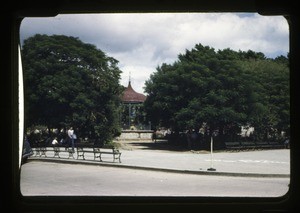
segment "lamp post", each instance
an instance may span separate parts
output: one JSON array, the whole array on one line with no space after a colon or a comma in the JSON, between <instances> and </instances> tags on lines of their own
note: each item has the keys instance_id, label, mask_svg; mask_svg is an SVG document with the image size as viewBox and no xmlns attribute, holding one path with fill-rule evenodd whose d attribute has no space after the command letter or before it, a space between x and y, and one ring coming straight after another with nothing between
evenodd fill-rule
<instances>
[{"instance_id":1,"label":"lamp post","mask_svg":"<svg viewBox=\"0 0 300 213\"><path fill-rule=\"evenodd\" d=\"M214 169L213 166L213 134L211 137L210 147L211 155L211 167L206 170L208 171L216 171L215 167Z\"/></svg>"}]
</instances>

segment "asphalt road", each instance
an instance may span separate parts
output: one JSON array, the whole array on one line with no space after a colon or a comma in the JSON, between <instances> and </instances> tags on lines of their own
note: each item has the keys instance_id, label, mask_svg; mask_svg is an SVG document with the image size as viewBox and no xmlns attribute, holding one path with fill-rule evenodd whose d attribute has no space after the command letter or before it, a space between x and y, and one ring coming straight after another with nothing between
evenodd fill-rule
<instances>
[{"instance_id":1,"label":"asphalt road","mask_svg":"<svg viewBox=\"0 0 300 213\"><path fill-rule=\"evenodd\" d=\"M157 171L110 167L98 165L90 165L46 162L38 161L31 161L21 166L21 193L26 196L43 195L71 195L80 196L84 195L101 196L217 196L240 197L276 197L283 196L288 190L289 178L243 177L217 176L211 176L195 174L188 174L172 173Z\"/></svg>"}]
</instances>

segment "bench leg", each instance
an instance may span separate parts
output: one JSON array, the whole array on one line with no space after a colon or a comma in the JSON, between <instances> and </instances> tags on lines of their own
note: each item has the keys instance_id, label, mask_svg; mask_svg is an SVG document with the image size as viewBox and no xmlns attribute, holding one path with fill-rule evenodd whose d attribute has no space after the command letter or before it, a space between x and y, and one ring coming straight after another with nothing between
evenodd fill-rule
<instances>
[{"instance_id":1,"label":"bench leg","mask_svg":"<svg viewBox=\"0 0 300 213\"><path fill-rule=\"evenodd\" d=\"M60 157L59 152L61 151L58 149L54 149L54 156L52 157L56 157L56 155L59 159Z\"/></svg>"},{"instance_id":2,"label":"bench leg","mask_svg":"<svg viewBox=\"0 0 300 213\"><path fill-rule=\"evenodd\" d=\"M74 152L69 152L69 157L67 158L73 157L71 158L75 159L73 153Z\"/></svg>"},{"instance_id":3,"label":"bench leg","mask_svg":"<svg viewBox=\"0 0 300 213\"><path fill-rule=\"evenodd\" d=\"M74 155L74 150L69 148L68 151L69 155L68 160L71 156L74 160L75 159L73 153Z\"/></svg>"},{"instance_id":4,"label":"bench leg","mask_svg":"<svg viewBox=\"0 0 300 213\"><path fill-rule=\"evenodd\" d=\"M41 156L40 151L40 149L38 147L35 151L35 158L37 156Z\"/></svg>"},{"instance_id":5,"label":"bench leg","mask_svg":"<svg viewBox=\"0 0 300 213\"><path fill-rule=\"evenodd\" d=\"M121 153L117 153L119 154L113 154L113 161L114 163L116 159L118 159L120 164L121 162L121 158L120 160ZM117 157L116 158L116 156L117 156Z\"/></svg>"},{"instance_id":6,"label":"bench leg","mask_svg":"<svg viewBox=\"0 0 300 213\"><path fill-rule=\"evenodd\" d=\"M60 158L59 151L55 151L54 154L55 155L52 157L56 157L56 155L59 159Z\"/></svg>"},{"instance_id":7,"label":"bench leg","mask_svg":"<svg viewBox=\"0 0 300 213\"><path fill-rule=\"evenodd\" d=\"M98 152L95 153L94 151L94 160L96 160L96 158L99 158L100 162L101 160L102 162L101 153L96 153ZM98 155L97 156L97 154L98 154Z\"/></svg>"},{"instance_id":8,"label":"bench leg","mask_svg":"<svg viewBox=\"0 0 300 213\"><path fill-rule=\"evenodd\" d=\"M44 156L47 157L46 154L46 150L42 149L41 148L40 157Z\"/></svg>"},{"instance_id":9,"label":"bench leg","mask_svg":"<svg viewBox=\"0 0 300 213\"><path fill-rule=\"evenodd\" d=\"M78 153L77 154L77 158L78 160L80 156L81 157L84 159L82 160L85 160L84 153L83 151L82 154Z\"/></svg>"}]
</instances>

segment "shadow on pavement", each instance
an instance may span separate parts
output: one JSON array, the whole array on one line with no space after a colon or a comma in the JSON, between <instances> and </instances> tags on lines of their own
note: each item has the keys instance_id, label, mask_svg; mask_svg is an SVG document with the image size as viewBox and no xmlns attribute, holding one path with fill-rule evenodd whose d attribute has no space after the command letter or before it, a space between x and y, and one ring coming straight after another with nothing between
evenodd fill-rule
<instances>
[{"instance_id":1,"label":"shadow on pavement","mask_svg":"<svg viewBox=\"0 0 300 213\"><path fill-rule=\"evenodd\" d=\"M179 145L169 144L168 141L164 140L157 140L156 142L152 141L142 141L144 142L139 141L125 142L129 145L134 149L147 150L155 150L172 151L183 151L181 152L189 151L189 149L183 145Z\"/></svg>"}]
</instances>

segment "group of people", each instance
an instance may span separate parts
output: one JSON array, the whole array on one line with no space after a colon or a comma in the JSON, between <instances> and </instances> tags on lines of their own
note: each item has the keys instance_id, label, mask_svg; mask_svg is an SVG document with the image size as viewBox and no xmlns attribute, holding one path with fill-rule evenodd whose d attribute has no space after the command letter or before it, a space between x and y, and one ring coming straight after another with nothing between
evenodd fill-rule
<instances>
[{"instance_id":1,"label":"group of people","mask_svg":"<svg viewBox=\"0 0 300 213\"><path fill-rule=\"evenodd\" d=\"M67 131L68 141L72 142L70 144L73 149L74 149L75 143L75 139L76 141L77 137L74 131L73 127L70 127ZM64 143L64 139L62 137L59 143L57 137L53 137L55 138L53 139L51 144L55 146L55 145L62 144Z\"/></svg>"},{"instance_id":2,"label":"group of people","mask_svg":"<svg viewBox=\"0 0 300 213\"><path fill-rule=\"evenodd\" d=\"M49 133L48 133L38 130L33 131L28 137L30 143L32 147L39 146L43 143L43 145L50 145L55 146L62 145L66 146L71 147L74 149L77 138L77 135L76 135L73 127L71 127L66 131L62 131L55 133L56 132L51 132L49 137Z\"/></svg>"}]
</instances>

